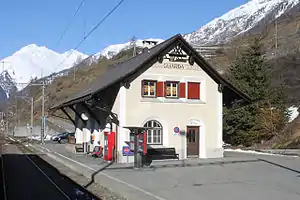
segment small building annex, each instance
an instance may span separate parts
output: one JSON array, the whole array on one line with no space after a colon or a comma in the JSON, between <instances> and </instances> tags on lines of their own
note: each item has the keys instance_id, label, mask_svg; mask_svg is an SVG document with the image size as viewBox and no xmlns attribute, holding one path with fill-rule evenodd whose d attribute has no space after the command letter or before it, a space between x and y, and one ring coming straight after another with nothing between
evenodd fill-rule
<instances>
[{"instance_id":1,"label":"small building annex","mask_svg":"<svg viewBox=\"0 0 300 200\"><path fill-rule=\"evenodd\" d=\"M182 160L190 156L196 156L200 158L212 158L223 157L223 137L222 110L223 106L229 106L235 101L250 102L249 97L241 92L226 80L215 70L178 34L163 42L149 49L145 48L142 53L110 68L104 75L95 80L87 90L51 108L52 112L61 108L66 114L65 108L71 108L76 114L76 119L71 119L76 127L76 143L90 143L90 133L94 134L96 138L92 145L104 145L103 138L104 131L112 131L116 133L115 144L117 162L128 162L127 157L123 156L122 151L123 147L128 145L129 137L129 130L122 127L131 126L145 127L152 128L147 131L147 145L152 148L174 147ZM85 121L82 116L82 112L89 118ZM133 161L131 157L129 161Z\"/></svg>"}]
</instances>

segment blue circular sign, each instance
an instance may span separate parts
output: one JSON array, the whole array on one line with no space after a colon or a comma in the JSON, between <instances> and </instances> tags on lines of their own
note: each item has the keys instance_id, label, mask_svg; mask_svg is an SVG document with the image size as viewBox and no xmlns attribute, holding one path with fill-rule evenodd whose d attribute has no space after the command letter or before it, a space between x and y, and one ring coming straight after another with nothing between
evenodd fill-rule
<instances>
[{"instance_id":1,"label":"blue circular sign","mask_svg":"<svg viewBox=\"0 0 300 200\"><path fill-rule=\"evenodd\" d=\"M174 131L175 133L179 133L180 131L179 127L174 127Z\"/></svg>"}]
</instances>

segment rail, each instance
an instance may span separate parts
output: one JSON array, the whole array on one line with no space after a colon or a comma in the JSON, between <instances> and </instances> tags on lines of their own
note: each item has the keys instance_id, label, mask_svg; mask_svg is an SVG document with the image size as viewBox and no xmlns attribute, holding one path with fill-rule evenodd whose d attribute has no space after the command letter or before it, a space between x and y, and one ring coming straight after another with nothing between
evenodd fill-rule
<instances>
[{"instance_id":1,"label":"rail","mask_svg":"<svg viewBox=\"0 0 300 200\"><path fill-rule=\"evenodd\" d=\"M71 200L71 199L58 185L44 172L31 158L27 155L24 156L39 170L50 182L51 182L60 193L68 199Z\"/></svg>"},{"instance_id":2,"label":"rail","mask_svg":"<svg viewBox=\"0 0 300 200\"><path fill-rule=\"evenodd\" d=\"M3 184L2 182L3 190L3 192L4 200L7 200L6 189L5 178L4 169L4 165L3 156L2 154L0 159L1 161L2 180Z\"/></svg>"}]
</instances>

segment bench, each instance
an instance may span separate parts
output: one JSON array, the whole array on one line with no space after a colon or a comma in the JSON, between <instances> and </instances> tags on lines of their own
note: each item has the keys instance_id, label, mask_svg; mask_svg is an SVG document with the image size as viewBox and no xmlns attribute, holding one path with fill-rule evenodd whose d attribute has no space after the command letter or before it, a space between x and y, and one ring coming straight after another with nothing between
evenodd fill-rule
<instances>
[{"instance_id":1,"label":"bench","mask_svg":"<svg viewBox=\"0 0 300 200\"><path fill-rule=\"evenodd\" d=\"M150 165L152 162L152 160L162 160L171 159L175 159L179 160L179 154L177 154L175 148L148 148L146 157L145 162L146 165Z\"/></svg>"}]
</instances>

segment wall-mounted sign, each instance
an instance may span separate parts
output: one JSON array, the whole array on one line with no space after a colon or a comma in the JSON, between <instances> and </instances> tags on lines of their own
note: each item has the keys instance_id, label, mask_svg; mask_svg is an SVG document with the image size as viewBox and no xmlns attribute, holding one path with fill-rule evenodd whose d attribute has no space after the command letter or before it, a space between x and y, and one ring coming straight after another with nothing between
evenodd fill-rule
<instances>
[{"instance_id":1,"label":"wall-mounted sign","mask_svg":"<svg viewBox=\"0 0 300 200\"><path fill-rule=\"evenodd\" d=\"M175 63L167 62L165 63L161 63L163 64L158 63L154 65L153 66L153 67L158 68L177 69L182 70L190 70L201 71L201 68L199 66L195 65L192 66L187 63Z\"/></svg>"},{"instance_id":2,"label":"wall-mounted sign","mask_svg":"<svg viewBox=\"0 0 300 200\"><path fill-rule=\"evenodd\" d=\"M132 156L135 154L130 150L129 146L123 146L122 151L123 156Z\"/></svg>"},{"instance_id":3,"label":"wall-mounted sign","mask_svg":"<svg viewBox=\"0 0 300 200\"><path fill-rule=\"evenodd\" d=\"M200 120L192 119L188 121L188 125L199 125L200 127L201 123Z\"/></svg>"},{"instance_id":4,"label":"wall-mounted sign","mask_svg":"<svg viewBox=\"0 0 300 200\"><path fill-rule=\"evenodd\" d=\"M174 127L174 129L173 129L175 134L179 134L180 132L180 131L179 127Z\"/></svg>"}]
</instances>

